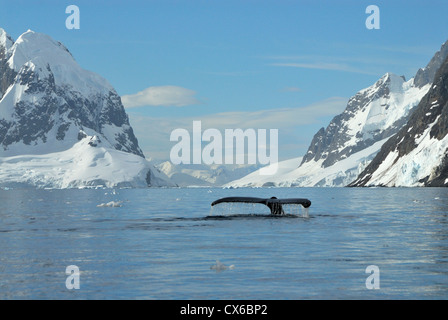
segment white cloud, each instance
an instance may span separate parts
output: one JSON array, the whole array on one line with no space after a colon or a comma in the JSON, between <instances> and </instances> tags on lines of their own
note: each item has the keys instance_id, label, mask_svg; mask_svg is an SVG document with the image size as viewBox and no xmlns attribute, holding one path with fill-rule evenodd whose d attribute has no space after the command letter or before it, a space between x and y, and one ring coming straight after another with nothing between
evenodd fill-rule
<instances>
[{"instance_id":1,"label":"white cloud","mask_svg":"<svg viewBox=\"0 0 448 320\"><path fill-rule=\"evenodd\" d=\"M153 86L134 94L122 96L122 102L125 108L129 108L145 106L170 106L181 107L191 105L196 105L201 103L196 97L195 99L196 92L192 90L177 86Z\"/></svg>"}]
</instances>

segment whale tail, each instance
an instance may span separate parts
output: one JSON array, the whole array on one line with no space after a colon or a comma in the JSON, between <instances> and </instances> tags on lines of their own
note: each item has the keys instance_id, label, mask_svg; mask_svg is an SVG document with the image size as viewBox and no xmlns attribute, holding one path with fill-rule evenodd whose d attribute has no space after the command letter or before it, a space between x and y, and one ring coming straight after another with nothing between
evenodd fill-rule
<instances>
[{"instance_id":1,"label":"whale tail","mask_svg":"<svg viewBox=\"0 0 448 320\"><path fill-rule=\"evenodd\" d=\"M287 204L297 204L301 205L305 208L311 207L311 201L307 199L298 198L278 199L274 197L266 199L267 198L245 197L226 197L212 202L211 207L221 203L254 203L263 204L269 207L271 214L275 215L279 215L284 214L282 205Z\"/></svg>"}]
</instances>

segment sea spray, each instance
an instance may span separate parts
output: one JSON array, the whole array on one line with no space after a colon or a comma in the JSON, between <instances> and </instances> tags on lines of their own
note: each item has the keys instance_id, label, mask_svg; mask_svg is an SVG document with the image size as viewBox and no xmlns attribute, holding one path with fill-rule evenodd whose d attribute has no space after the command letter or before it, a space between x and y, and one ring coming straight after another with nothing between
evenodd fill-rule
<instances>
[{"instance_id":1,"label":"sea spray","mask_svg":"<svg viewBox=\"0 0 448 320\"><path fill-rule=\"evenodd\" d=\"M303 212L302 217L305 218L309 218L309 206L308 208L302 207L303 208Z\"/></svg>"},{"instance_id":2,"label":"sea spray","mask_svg":"<svg viewBox=\"0 0 448 320\"><path fill-rule=\"evenodd\" d=\"M270 214L269 208L263 204L251 203L221 203L211 207L210 212L210 216L224 216L241 215L245 214L249 215L256 214Z\"/></svg>"},{"instance_id":3,"label":"sea spray","mask_svg":"<svg viewBox=\"0 0 448 320\"><path fill-rule=\"evenodd\" d=\"M251 215L270 215L270 211L268 207L263 204L253 203L234 203L231 202L227 203L221 203L210 208L209 216L228 216ZM296 216L298 217L309 218L309 208L306 208L299 204L286 204L282 206L285 216Z\"/></svg>"},{"instance_id":4,"label":"sea spray","mask_svg":"<svg viewBox=\"0 0 448 320\"><path fill-rule=\"evenodd\" d=\"M227 266L222 263L218 260L216 260L216 264L211 266L210 268L211 270L215 270L216 272L220 272L226 270L232 270L236 267L233 265Z\"/></svg>"}]
</instances>

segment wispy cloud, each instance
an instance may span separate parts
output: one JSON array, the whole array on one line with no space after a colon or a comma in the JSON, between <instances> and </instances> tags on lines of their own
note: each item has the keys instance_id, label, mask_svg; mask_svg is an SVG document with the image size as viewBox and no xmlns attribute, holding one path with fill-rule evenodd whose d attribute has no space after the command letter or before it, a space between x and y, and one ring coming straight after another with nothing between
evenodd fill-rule
<instances>
[{"instance_id":1,"label":"wispy cloud","mask_svg":"<svg viewBox=\"0 0 448 320\"><path fill-rule=\"evenodd\" d=\"M220 76L231 77L236 77L247 76L248 74L247 72L237 71L208 71L206 72L202 72L202 73L210 75Z\"/></svg>"},{"instance_id":2,"label":"wispy cloud","mask_svg":"<svg viewBox=\"0 0 448 320\"><path fill-rule=\"evenodd\" d=\"M346 64L338 63L315 62L313 63L291 62L283 62L279 63L271 63L270 66L285 67L289 67L309 69L329 70L334 71L350 72L353 73L370 74L368 75L377 74L368 71L352 67Z\"/></svg>"},{"instance_id":3,"label":"wispy cloud","mask_svg":"<svg viewBox=\"0 0 448 320\"><path fill-rule=\"evenodd\" d=\"M274 61L278 63L298 62L309 63L324 63L346 65L350 64L367 65L393 65L397 64L402 65L408 65L408 62L403 61L403 59L387 57L383 57L383 55L377 54L371 55L364 55L360 56L354 55L330 56L324 55L275 55L262 57L263 59Z\"/></svg>"},{"instance_id":4,"label":"wispy cloud","mask_svg":"<svg viewBox=\"0 0 448 320\"><path fill-rule=\"evenodd\" d=\"M281 92L302 92L303 90L301 88L297 87L286 87L282 89L281 88Z\"/></svg>"},{"instance_id":5,"label":"wispy cloud","mask_svg":"<svg viewBox=\"0 0 448 320\"><path fill-rule=\"evenodd\" d=\"M428 56L429 60L438 48L433 48L425 46L380 45L368 43L332 43L333 54L282 54L266 56L260 58L268 60L268 66L323 70L345 72L379 76L387 72L403 73L403 69L407 72L411 72L410 77L421 66L416 64L416 56ZM347 52L347 48L351 48L351 52ZM352 53L357 52L357 54Z\"/></svg>"},{"instance_id":6,"label":"wispy cloud","mask_svg":"<svg viewBox=\"0 0 448 320\"><path fill-rule=\"evenodd\" d=\"M435 50L437 50L440 48L434 48L430 46L425 45L417 46L388 45L380 46L376 45L366 44L365 46L371 50L384 51L388 52L401 53L408 55L415 55L430 56L434 54Z\"/></svg>"},{"instance_id":7,"label":"wispy cloud","mask_svg":"<svg viewBox=\"0 0 448 320\"><path fill-rule=\"evenodd\" d=\"M192 90L177 86L152 86L141 91L135 94L127 95L122 96L122 101L125 108L130 108L146 106L170 106L181 107L191 105L196 105L201 103L195 96L196 92Z\"/></svg>"}]
</instances>

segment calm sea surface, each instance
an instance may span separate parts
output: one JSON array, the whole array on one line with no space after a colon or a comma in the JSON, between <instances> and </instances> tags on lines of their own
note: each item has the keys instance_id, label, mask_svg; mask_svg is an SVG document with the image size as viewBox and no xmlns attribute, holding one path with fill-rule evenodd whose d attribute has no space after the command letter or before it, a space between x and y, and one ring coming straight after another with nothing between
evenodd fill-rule
<instances>
[{"instance_id":1,"label":"calm sea surface","mask_svg":"<svg viewBox=\"0 0 448 320\"><path fill-rule=\"evenodd\" d=\"M70 190L0 190L0 299L317 299L448 299L448 189L395 188L362 189L338 188L220 189L216 188L172 189ZM287 197L305 197L313 201L307 218L294 213L284 217L270 217L267 208L251 205L220 205L211 210L210 202L226 196ZM66 286L66 268L72 264L80 269L80 289L69 290ZM371 264L378 267L376 282L380 289L366 289L366 279L371 275L365 271ZM232 269L220 270L210 269L218 261ZM112 201L119 203L119 207L99 206Z\"/></svg>"}]
</instances>

